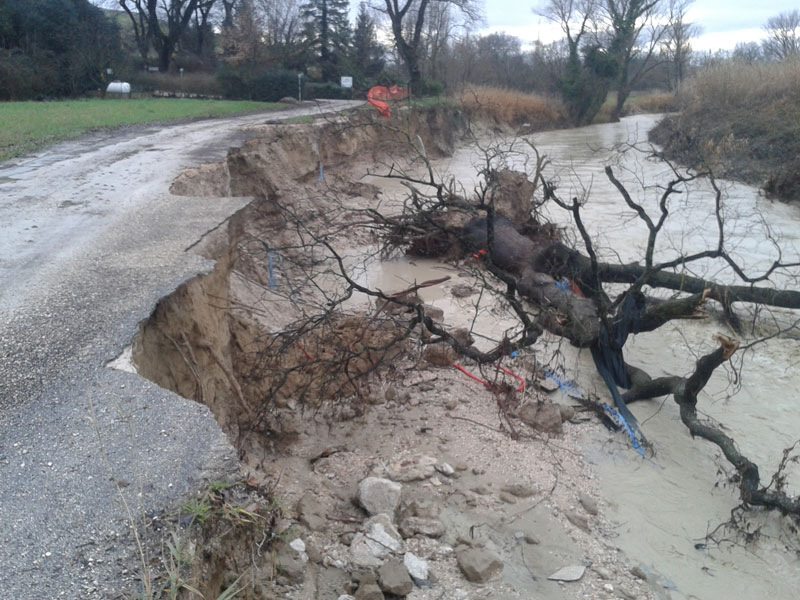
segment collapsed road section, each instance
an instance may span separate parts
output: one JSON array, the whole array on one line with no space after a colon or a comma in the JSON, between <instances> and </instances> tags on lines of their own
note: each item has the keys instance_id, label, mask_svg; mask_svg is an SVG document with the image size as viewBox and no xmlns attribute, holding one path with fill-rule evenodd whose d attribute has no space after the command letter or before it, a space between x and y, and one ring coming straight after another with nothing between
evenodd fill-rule
<instances>
[{"instance_id":1,"label":"collapsed road section","mask_svg":"<svg viewBox=\"0 0 800 600\"><path fill-rule=\"evenodd\" d=\"M203 161L221 159L230 145L244 142L249 127L277 117L272 113L90 137L0 165L0 278L0 520L0 588L5 596L22 599L114 597L135 578L134 564L141 563L132 531L205 480L236 470L235 454L205 407L183 399L135 375L105 368L107 362L121 353L157 301L187 279L211 269L213 263L185 249L249 202L249 198L186 198L166 193L179 171ZM287 117L320 113L317 105L289 111ZM334 103L325 110L351 107L357 103Z\"/></svg>"}]
</instances>

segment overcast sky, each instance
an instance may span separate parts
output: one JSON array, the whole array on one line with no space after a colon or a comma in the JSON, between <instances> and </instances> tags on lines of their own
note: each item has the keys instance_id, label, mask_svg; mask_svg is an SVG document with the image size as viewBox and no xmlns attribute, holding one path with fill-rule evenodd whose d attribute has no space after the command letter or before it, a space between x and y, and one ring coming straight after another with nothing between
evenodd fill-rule
<instances>
[{"instance_id":1,"label":"overcast sky","mask_svg":"<svg viewBox=\"0 0 800 600\"><path fill-rule=\"evenodd\" d=\"M759 41L763 36L763 24L772 16L798 8L798 2L789 0L695 0L688 12L689 21L701 25L703 34L692 43L694 50L705 50L732 49L738 42ZM487 31L495 32L504 31L525 41L531 42L540 39L544 42L549 42L561 36L548 20L533 13L532 8L545 3L534 0L485 0L484 8Z\"/></svg>"}]
</instances>

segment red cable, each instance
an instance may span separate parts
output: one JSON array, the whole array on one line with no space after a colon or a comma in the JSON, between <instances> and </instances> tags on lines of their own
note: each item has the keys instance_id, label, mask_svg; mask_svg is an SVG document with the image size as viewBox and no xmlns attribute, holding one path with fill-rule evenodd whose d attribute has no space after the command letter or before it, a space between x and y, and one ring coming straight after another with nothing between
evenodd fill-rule
<instances>
[{"instance_id":1,"label":"red cable","mask_svg":"<svg viewBox=\"0 0 800 600\"><path fill-rule=\"evenodd\" d=\"M513 377L522 383L516 390L518 392L524 391L525 387L525 380L521 377L506 369L500 366L496 366L495 369L501 371ZM473 375L457 364L451 365L472 379L482 384L487 387L492 388L491 384Z\"/></svg>"},{"instance_id":2,"label":"red cable","mask_svg":"<svg viewBox=\"0 0 800 600\"><path fill-rule=\"evenodd\" d=\"M310 355L300 343L299 341L295 341L295 345L303 352L308 360L313 362L314 360L313 356Z\"/></svg>"},{"instance_id":3,"label":"red cable","mask_svg":"<svg viewBox=\"0 0 800 600\"><path fill-rule=\"evenodd\" d=\"M487 387L491 387L489 383L471 374L465 370L465 369L458 365L454 364L453 367L454 367L472 379L480 383L481 383Z\"/></svg>"},{"instance_id":4,"label":"red cable","mask_svg":"<svg viewBox=\"0 0 800 600\"><path fill-rule=\"evenodd\" d=\"M520 392L524 391L526 383L525 379L502 367L498 365L496 368L513 377L522 383L516 391Z\"/></svg>"}]
</instances>

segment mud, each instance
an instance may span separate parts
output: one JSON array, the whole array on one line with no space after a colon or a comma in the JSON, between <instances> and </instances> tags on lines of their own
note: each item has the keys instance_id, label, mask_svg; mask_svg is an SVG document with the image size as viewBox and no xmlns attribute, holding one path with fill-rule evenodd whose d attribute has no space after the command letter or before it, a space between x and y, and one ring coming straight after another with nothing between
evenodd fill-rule
<instances>
[{"instance_id":1,"label":"mud","mask_svg":"<svg viewBox=\"0 0 800 600\"><path fill-rule=\"evenodd\" d=\"M213 273L189 282L161 301L135 341L132 358L140 374L182 395L208 405L239 452L243 477L281 503L276 522L261 530L277 537L256 550L273 554L273 560L246 567L244 558L254 552L252 531L224 538L224 531L205 528L195 535L198 581L216 594L244 571L249 582L241 598L336 598L352 589L360 569L350 563L349 544L366 516L353 502L358 484L366 476L386 477L392 465L426 455L456 468L452 476L437 475L404 485L404 500L430 500L441 508L442 537L408 536L406 549L429 561L435 575L432 587L415 587L408 598L726 598L732 588L673 571L692 568L691 540L706 533L703 523L734 503L731 493L715 493L715 515L695 510L678 534L653 535L648 512L661 511L655 527L669 528L664 519L683 519L678 507L705 502L717 463L700 449L678 454L663 450L658 459L641 465L623 441L611 436L589 415L573 411L558 437L531 431L518 417L526 404L549 399L564 407L580 408L569 394L528 386L523 394L498 393L451 367L438 368L424 360L419 330L410 328L411 314L358 292L359 284L394 294L423 281L450 276L449 281L419 290L414 299L437 309L450 328L471 327L477 346L488 349L516 324L483 289L480 267L466 259L453 264L381 254L377 239L365 224L366 210L379 206L389 213L401 204L404 188L373 173L417 168L413 153L395 151L410 141L438 160L434 165L469 186L476 181L472 150L456 150L460 124L456 114L436 112L389 130L374 121L334 121L312 125L267 127L241 148L231 150L223 162L185 171L172 185L173 194L251 197L253 202L199 242L195 250L218 263ZM510 371L536 382L537 357L554 357L586 392L600 389L585 356L546 335L535 347L503 365ZM504 561L503 575L481 586L467 582L456 565L456 548L481 544ZM297 581L266 573L296 536L309 547L309 562ZM704 558L703 573L735 571L738 561L751 579L753 561L738 553ZM566 584L547 580L549 574L567 565L590 566L580 581ZM515 388L517 381L498 372L464 365L477 378ZM658 435L671 440L685 436L671 411ZM309 493L315 498L323 526L314 526L302 508ZM796 560L771 546L758 551L788 569ZM647 492L668 475L669 491L653 507ZM693 462L690 486L666 471ZM664 540L680 547L680 561L665 560ZM641 359L660 360L652 347L636 344ZM520 499L502 490L515 486L530 488L532 494ZM608 145L626 132L604 129L598 133ZM581 502L588 497L600 507L590 513ZM351 276L348 283L337 274L340 266ZM607 237L620 226L611 217ZM760 590L783 590L760 581ZM670 336L677 354L679 331ZM635 253L635 241L621 251Z\"/></svg>"}]
</instances>

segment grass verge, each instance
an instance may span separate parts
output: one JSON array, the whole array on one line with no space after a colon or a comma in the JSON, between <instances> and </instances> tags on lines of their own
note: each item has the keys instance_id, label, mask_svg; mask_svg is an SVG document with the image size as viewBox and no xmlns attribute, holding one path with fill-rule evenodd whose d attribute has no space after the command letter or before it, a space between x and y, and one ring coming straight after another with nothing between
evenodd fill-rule
<instances>
[{"instance_id":1,"label":"grass verge","mask_svg":"<svg viewBox=\"0 0 800 600\"><path fill-rule=\"evenodd\" d=\"M98 99L70 100L52 102L12 102L0 103L0 161L58 142L76 138L90 131L124 126L223 116L276 109L284 106L277 103L146 98L146 99L107 100Z\"/></svg>"}]
</instances>

